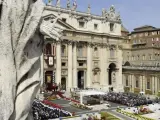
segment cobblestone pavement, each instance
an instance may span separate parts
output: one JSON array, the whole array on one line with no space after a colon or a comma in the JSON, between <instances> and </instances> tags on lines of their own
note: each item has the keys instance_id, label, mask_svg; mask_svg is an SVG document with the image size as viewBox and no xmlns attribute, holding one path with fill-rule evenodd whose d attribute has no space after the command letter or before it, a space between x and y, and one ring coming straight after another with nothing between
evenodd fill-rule
<instances>
[{"instance_id":1,"label":"cobblestone pavement","mask_svg":"<svg viewBox=\"0 0 160 120\"><path fill-rule=\"evenodd\" d=\"M99 112L101 112L97 110L84 110L73 107L69 105L70 102L65 100L59 99L61 100L54 100L53 102L62 106L64 110L66 110L72 113L75 112L76 115L84 114L88 113ZM119 106L121 108L125 108L126 106L110 102L107 102L112 106L108 108L107 106L106 109L102 109L101 111L106 111L107 112L112 114L118 117L119 119L124 120L135 120L133 119L128 117L117 112L116 111L117 106Z\"/></svg>"}]
</instances>

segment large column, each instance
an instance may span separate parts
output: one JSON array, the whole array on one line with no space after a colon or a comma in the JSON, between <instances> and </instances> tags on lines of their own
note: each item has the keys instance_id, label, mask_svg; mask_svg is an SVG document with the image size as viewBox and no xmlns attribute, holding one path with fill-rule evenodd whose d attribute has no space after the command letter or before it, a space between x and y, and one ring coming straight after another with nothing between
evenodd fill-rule
<instances>
[{"instance_id":1,"label":"large column","mask_svg":"<svg viewBox=\"0 0 160 120\"><path fill-rule=\"evenodd\" d=\"M58 85L61 81L61 43L59 42L57 42L56 49L56 82Z\"/></svg>"},{"instance_id":2,"label":"large column","mask_svg":"<svg viewBox=\"0 0 160 120\"><path fill-rule=\"evenodd\" d=\"M155 92L157 95L158 91L158 80L156 76L155 78Z\"/></svg>"},{"instance_id":3,"label":"large column","mask_svg":"<svg viewBox=\"0 0 160 120\"><path fill-rule=\"evenodd\" d=\"M135 77L136 76L132 75L131 87L131 91L134 92L135 82Z\"/></svg>"},{"instance_id":4,"label":"large column","mask_svg":"<svg viewBox=\"0 0 160 120\"><path fill-rule=\"evenodd\" d=\"M141 92L143 87L143 83L142 79L143 81L142 76L141 74L139 78L140 78L140 86L139 84L140 92Z\"/></svg>"},{"instance_id":5,"label":"large column","mask_svg":"<svg viewBox=\"0 0 160 120\"><path fill-rule=\"evenodd\" d=\"M100 74L100 85L103 85L103 77L104 73L103 68L103 56L100 54L99 54L100 62L100 71L101 69ZM103 51L102 47L99 47L98 51L99 49L99 53L101 53L103 53Z\"/></svg>"},{"instance_id":6,"label":"large column","mask_svg":"<svg viewBox=\"0 0 160 120\"><path fill-rule=\"evenodd\" d=\"M123 62L122 54L122 50L121 46L118 46L117 49L117 55L118 59L117 64L117 68L119 69L117 73L117 78L116 80L117 84L116 82L117 86L117 87L121 93L122 89L123 91L122 78L122 60Z\"/></svg>"},{"instance_id":7,"label":"large column","mask_svg":"<svg viewBox=\"0 0 160 120\"><path fill-rule=\"evenodd\" d=\"M158 93L160 90L160 78L158 76L158 80L156 81L158 81L157 85L158 89Z\"/></svg>"},{"instance_id":8,"label":"large column","mask_svg":"<svg viewBox=\"0 0 160 120\"><path fill-rule=\"evenodd\" d=\"M73 48L73 57L72 55L73 59L73 72L72 70L73 76L72 80L73 82L73 87L76 88L77 88L77 45L76 47L77 43L74 43Z\"/></svg>"},{"instance_id":9,"label":"large column","mask_svg":"<svg viewBox=\"0 0 160 120\"><path fill-rule=\"evenodd\" d=\"M146 76L143 76L142 80L143 78L143 90L145 93L146 87Z\"/></svg>"},{"instance_id":10,"label":"large column","mask_svg":"<svg viewBox=\"0 0 160 120\"><path fill-rule=\"evenodd\" d=\"M41 86L45 83L44 79L45 81L44 76L44 54L42 53L40 60L41 58Z\"/></svg>"},{"instance_id":11,"label":"large column","mask_svg":"<svg viewBox=\"0 0 160 120\"><path fill-rule=\"evenodd\" d=\"M91 87L92 77L92 46L89 42L87 48L87 76L86 85L87 87Z\"/></svg>"},{"instance_id":12,"label":"large column","mask_svg":"<svg viewBox=\"0 0 160 120\"><path fill-rule=\"evenodd\" d=\"M73 84L72 79L72 42L69 42L68 45L68 77L67 86L67 90L71 90L69 89L73 87L72 82Z\"/></svg>"},{"instance_id":13,"label":"large column","mask_svg":"<svg viewBox=\"0 0 160 120\"><path fill-rule=\"evenodd\" d=\"M155 91L155 85L154 76L152 76L152 82L151 80L152 84L152 92L154 95Z\"/></svg>"},{"instance_id":14,"label":"large column","mask_svg":"<svg viewBox=\"0 0 160 120\"><path fill-rule=\"evenodd\" d=\"M103 86L107 86L108 84L108 60L107 62L108 58L108 48L107 49L105 45L103 48L103 53L104 53L106 54L103 54L104 59L103 62L104 62L103 67L104 74L103 79ZM106 53L106 52L107 52L107 53Z\"/></svg>"}]
</instances>

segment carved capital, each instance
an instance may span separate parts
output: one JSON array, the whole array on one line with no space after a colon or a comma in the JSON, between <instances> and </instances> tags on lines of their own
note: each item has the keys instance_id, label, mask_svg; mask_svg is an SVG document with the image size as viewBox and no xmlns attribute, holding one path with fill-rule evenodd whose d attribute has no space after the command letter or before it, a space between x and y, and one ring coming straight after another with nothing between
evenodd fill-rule
<instances>
[{"instance_id":1,"label":"carved capital","mask_svg":"<svg viewBox=\"0 0 160 120\"><path fill-rule=\"evenodd\" d=\"M109 49L112 50L110 49L116 50L116 45L109 45Z\"/></svg>"},{"instance_id":2,"label":"carved capital","mask_svg":"<svg viewBox=\"0 0 160 120\"><path fill-rule=\"evenodd\" d=\"M73 43L73 41L67 41L68 46L69 45L72 45Z\"/></svg>"},{"instance_id":3,"label":"carved capital","mask_svg":"<svg viewBox=\"0 0 160 120\"><path fill-rule=\"evenodd\" d=\"M57 46L58 45L59 45L63 42L61 41L57 41L55 42Z\"/></svg>"},{"instance_id":4,"label":"carved capital","mask_svg":"<svg viewBox=\"0 0 160 120\"><path fill-rule=\"evenodd\" d=\"M122 45L118 45L118 49L121 50L123 49L123 46Z\"/></svg>"},{"instance_id":5,"label":"carved capital","mask_svg":"<svg viewBox=\"0 0 160 120\"><path fill-rule=\"evenodd\" d=\"M91 47L92 48L93 47L93 43L89 42L87 43L87 47Z\"/></svg>"},{"instance_id":6,"label":"carved capital","mask_svg":"<svg viewBox=\"0 0 160 120\"><path fill-rule=\"evenodd\" d=\"M79 42L77 41L73 41L72 44L74 45L78 45Z\"/></svg>"}]
</instances>

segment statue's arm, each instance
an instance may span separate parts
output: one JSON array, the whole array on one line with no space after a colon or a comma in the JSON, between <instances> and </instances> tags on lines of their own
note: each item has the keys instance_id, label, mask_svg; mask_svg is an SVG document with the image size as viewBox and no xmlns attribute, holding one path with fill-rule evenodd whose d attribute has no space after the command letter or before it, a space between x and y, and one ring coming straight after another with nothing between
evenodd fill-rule
<instances>
[{"instance_id":1,"label":"statue's arm","mask_svg":"<svg viewBox=\"0 0 160 120\"><path fill-rule=\"evenodd\" d=\"M63 28L57 25L58 16L54 21L54 23L50 23L50 21L47 21L43 20L40 26L40 31L44 36L48 36L53 39L58 40L60 40L62 35Z\"/></svg>"}]
</instances>

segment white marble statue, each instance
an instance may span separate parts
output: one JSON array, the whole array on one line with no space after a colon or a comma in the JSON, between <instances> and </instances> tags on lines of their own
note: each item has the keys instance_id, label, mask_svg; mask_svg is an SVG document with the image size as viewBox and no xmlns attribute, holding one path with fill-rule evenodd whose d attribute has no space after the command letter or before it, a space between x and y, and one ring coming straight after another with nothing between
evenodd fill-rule
<instances>
[{"instance_id":1,"label":"white marble statue","mask_svg":"<svg viewBox=\"0 0 160 120\"><path fill-rule=\"evenodd\" d=\"M70 9L71 5L70 0L67 0L67 8Z\"/></svg>"},{"instance_id":2,"label":"white marble statue","mask_svg":"<svg viewBox=\"0 0 160 120\"><path fill-rule=\"evenodd\" d=\"M57 0L56 2L56 6L59 7L60 7L60 0Z\"/></svg>"},{"instance_id":3,"label":"white marble statue","mask_svg":"<svg viewBox=\"0 0 160 120\"><path fill-rule=\"evenodd\" d=\"M104 8L102 8L102 16L105 17L106 11L106 9Z\"/></svg>"},{"instance_id":4,"label":"white marble statue","mask_svg":"<svg viewBox=\"0 0 160 120\"><path fill-rule=\"evenodd\" d=\"M39 89L40 85L40 57L42 53L43 41L43 34L47 35L59 41L60 36L61 28L59 29L56 25L57 18L53 23L52 30L44 26L47 25L44 20L41 23L41 17L44 9L44 5L42 0L3 0L1 9L0 10L0 64L0 105L0 120L25 120L28 118L31 107L32 102ZM32 120L31 118L28 120Z\"/></svg>"}]
</instances>

